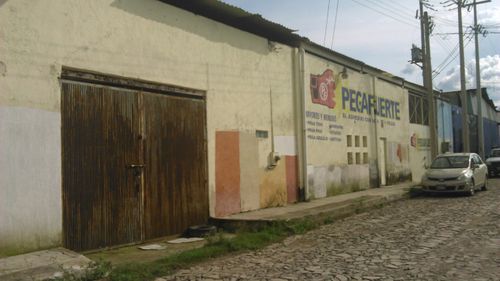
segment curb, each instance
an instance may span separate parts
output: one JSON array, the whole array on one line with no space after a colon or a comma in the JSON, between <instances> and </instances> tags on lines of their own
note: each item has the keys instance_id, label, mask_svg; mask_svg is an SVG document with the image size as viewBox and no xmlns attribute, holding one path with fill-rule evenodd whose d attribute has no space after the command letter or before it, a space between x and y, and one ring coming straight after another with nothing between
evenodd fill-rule
<instances>
[{"instance_id":1,"label":"curb","mask_svg":"<svg viewBox=\"0 0 500 281\"><path fill-rule=\"evenodd\" d=\"M257 231L278 222L297 220L309 220L318 224L326 224L346 218L350 216L368 211L374 209L380 208L390 203L397 201L416 197L421 195L420 189L414 191L412 187L403 193L384 196L366 196L335 204L332 206L325 206L319 210L316 208L279 216L271 219L238 219L218 218L210 217L209 223L228 232L235 232L241 229Z\"/></svg>"}]
</instances>

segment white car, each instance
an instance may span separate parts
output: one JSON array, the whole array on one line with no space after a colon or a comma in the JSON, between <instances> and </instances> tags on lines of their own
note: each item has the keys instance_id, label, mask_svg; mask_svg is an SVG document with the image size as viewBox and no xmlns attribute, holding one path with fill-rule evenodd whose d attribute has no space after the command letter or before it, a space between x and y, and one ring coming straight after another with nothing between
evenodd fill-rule
<instances>
[{"instance_id":1,"label":"white car","mask_svg":"<svg viewBox=\"0 0 500 281\"><path fill-rule=\"evenodd\" d=\"M430 167L422 177L422 187L425 192L434 193L454 193L458 192L470 195L474 195L475 191L481 189L485 191L487 187L488 173L487 165L481 160L480 156L474 153L448 153L437 156L433 161Z\"/></svg>"}]
</instances>

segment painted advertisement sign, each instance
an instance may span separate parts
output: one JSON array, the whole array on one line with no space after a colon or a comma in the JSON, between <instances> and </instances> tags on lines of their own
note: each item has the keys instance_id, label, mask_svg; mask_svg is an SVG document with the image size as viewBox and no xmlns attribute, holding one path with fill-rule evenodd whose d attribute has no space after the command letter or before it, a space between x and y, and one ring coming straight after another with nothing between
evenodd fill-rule
<instances>
[{"instance_id":1,"label":"painted advertisement sign","mask_svg":"<svg viewBox=\"0 0 500 281\"><path fill-rule=\"evenodd\" d=\"M401 107L400 102L386 97L377 96L352 87L343 86L342 83L332 69L328 68L319 74L310 74L310 100L313 106L309 107L306 112L307 134L307 139L321 141L338 142L342 141L341 137L344 126L338 123L339 119L381 124L383 126L396 126L401 117Z\"/></svg>"}]
</instances>

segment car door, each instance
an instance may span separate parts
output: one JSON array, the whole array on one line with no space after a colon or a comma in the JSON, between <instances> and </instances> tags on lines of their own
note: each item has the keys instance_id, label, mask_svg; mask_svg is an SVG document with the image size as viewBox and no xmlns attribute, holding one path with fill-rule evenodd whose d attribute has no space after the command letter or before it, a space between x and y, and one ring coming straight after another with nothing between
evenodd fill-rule
<instances>
[{"instance_id":1,"label":"car door","mask_svg":"<svg viewBox=\"0 0 500 281\"><path fill-rule=\"evenodd\" d=\"M483 161L479 155L476 155L477 158L480 164L481 173L483 177L483 181L485 181L487 180L488 172L488 168L485 162L483 162Z\"/></svg>"},{"instance_id":2,"label":"car door","mask_svg":"<svg viewBox=\"0 0 500 281\"><path fill-rule=\"evenodd\" d=\"M483 185L485 180L486 180L486 166L482 161L479 156L474 154L473 156L472 154L472 160L474 164L478 165L478 168L474 169L474 177L476 181L476 183L475 181L476 186L481 186Z\"/></svg>"}]
</instances>

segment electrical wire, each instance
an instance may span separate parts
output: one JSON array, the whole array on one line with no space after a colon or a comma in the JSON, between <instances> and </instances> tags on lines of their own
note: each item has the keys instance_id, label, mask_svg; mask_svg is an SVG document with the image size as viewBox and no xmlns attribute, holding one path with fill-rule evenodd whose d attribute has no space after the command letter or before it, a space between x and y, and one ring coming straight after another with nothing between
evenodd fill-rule
<instances>
[{"instance_id":1,"label":"electrical wire","mask_svg":"<svg viewBox=\"0 0 500 281\"><path fill-rule=\"evenodd\" d=\"M459 53L456 53L454 57L445 64L440 70L436 71L434 72L436 72L433 76L432 80L433 80L442 73L443 70L447 68L449 64L453 62L458 57ZM468 40L465 44L464 48L471 42L473 37L473 33L468 33L470 34L467 34L466 40Z\"/></svg>"},{"instance_id":2,"label":"electrical wire","mask_svg":"<svg viewBox=\"0 0 500 281\"><path fill-rule=\"evenodd\" d=\"M399 19L387 13L374 8L374 7L367 5L364 3L359 2L361 1L355 0L351 0L359 5L378 13L385 16L404 24L410 26L414 28L420 28L413 23L411 23L405 20Z\"/></svg>"},{"instance_id":3,"label":"electrical wire","mask_svg":"<svg viewBox=\"0 0 500 281\"><path fill-rule=\"evenodd\" d=\"M408 11L408 7L406 7L402 5L396 1L392 1L389 3L385 2L385 4L391 11L396 11L396 13L403 13L407 15L408 17L412 18L414 17L414 13ZM384 2L385 1L378 1L380 2Z\"/></svg>"},{"instance_id":4,"label":"electrical wire","mask_svg":"<svg viewBox=\"0 0 500 281\"><path fill-rule=\"evenodd\" d=\"M330 49L333 49L334 38L336 29L336 26L338 15L339 6L340 0L337 0L336 10L335 15L333 28L332 35L331 44Z\"/></svg>"},{"instance_id":5,"label":"electrical wire","mask_svg":"<svg viewBox=\"0 0 500 281\"><path fill-rule=\"evenodd\" d=\"M392 8L387 5L381 4L380 1L368 0L364 0L370 2L374 5L379 7L383 10L391 13L393 16L397 17L406 21L408 17L409 18L411 18L414 16L405 11L401 13L400 11L399 13L394 11L394 8ZM401 15L402 13L406 13L408 15Z\"/></svg>"},{"instance_id":6,"label":"electrical wire","mask_svg":"<svg viewBox=\"0 0 500 281\"><path fill-rule=\"evenodd\" d=\"M458 55L457 51L459 50L459 43L457 43L457 44L450 54L448 54L448 55L439 66L435 69L434 74L435 72L433 79L439 75L450 63L456 59ZM467 33L466 38L467 41L466 46L469 44L472 39L473 35L473 33Z\"/></svg>"},{"instance_id":7,"label":"electrical wire","mask_svg":"<svg viewBox=\"0 0 500 281\"><path fill-rule=\"evenodd\" d=\"M328 0L327 14L326 19L325 27L324 32L324 36L323 45L324 47L326 43L326 39L328 24L329 20L330 4L331 0Z\"/></svg>"}]
</instances>

